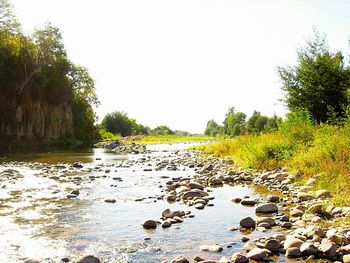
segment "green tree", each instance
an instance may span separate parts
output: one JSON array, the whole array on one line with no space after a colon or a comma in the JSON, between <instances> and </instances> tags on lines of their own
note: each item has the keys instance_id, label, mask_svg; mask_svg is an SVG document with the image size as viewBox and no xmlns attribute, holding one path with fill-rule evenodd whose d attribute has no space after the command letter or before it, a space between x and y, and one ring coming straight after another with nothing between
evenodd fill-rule
<instances>
[{"instance_id":1,"label":"green tree","mask_svg":"<svg viewBox=\"0 0 350 263\"><path fill-rule=\"evenodd\" d=\"M234 107L230 107L224 121L224 133L230 136L235 136L243 134L245 130L246 115L242 112L236 112Z\"/></svg>"},{"instance_id":2,"label":"green tree","mask_svg":"<svg viewBox=\"0 0 350 263\"><path fill-rule=\"evenodd\" d=\"M102 121L102 127L107 131L115 134L119 134L124 137L124 136L128 136L132 134L133 128L133 122L129 119L127 114L124 112L115 111L105 116Z\"/></svg>"},{"instance_id":3,"label":"green tree","mask_svg":"<svg viewBox=\"0 0 350 263\"><path fill-rule=\"evenodd\" d=\"M265 129L265 127L268 121L268 117L267 116L263 116L260 112L254 110L253 114L252 115L248 120L246 124L246 129L249 134L258 134L264 131Z\"/></svg>"},{"instance_id":4,"label":"green tree","mask_svg":"<svg viewBox=\"0 0 350 263\"><path fill-rule=\"evenodd\" d=\"M204 134L208 136L215 136L220 134L221 127L213 120L209 120L207 123L207 124Z\"/></svg>"},{"instance_id":5,"label":"green tree","mask_svg":"<svg viewBox=\"0 0 350 263\"><path fill-rule=\"evenodd\" d=\"M152 128L151 134L154 135L170 135L174 134L174 130L173 132L169 127L165 125L162 125L157 127L153 129Z\"/></svg>"},{"instance_id":6,"label":"green tree","mask_svg":"<svg viewBox=\"0 0 350 263\"><path fill-rule=\"evenodd\" d=\"M330 52L326 42L325 36L321 36L317 31L312 40L307 41L306 46L302 48L298 51L298 62L297 66L278 67L278 72L282 82L282 89L285 95L284 99L288 107L291 111L306 110L317 123L326 122L331 115L340 118L344 116L344 110L348 104L347 95L350 85L350 73L349 68L344 65L344 58L341 52L333 53Z\"/></svg>"}]
</instances>

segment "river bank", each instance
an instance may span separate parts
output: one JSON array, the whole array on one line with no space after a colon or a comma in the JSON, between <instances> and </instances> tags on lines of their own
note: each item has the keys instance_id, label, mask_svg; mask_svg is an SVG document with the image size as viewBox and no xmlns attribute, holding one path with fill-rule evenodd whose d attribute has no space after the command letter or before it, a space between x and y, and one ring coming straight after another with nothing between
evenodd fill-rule
<instances>
[{"instance_id":1,"label":"river bank","mask_svg":"<svg viewBox=\"0 0 350 263\"><path fill-rule=\"evenodd\" d=\"M28 158L28 162L8 161L1 163L1 216L5 219L0 227L3 238L1 256L6 262L23 262L26 257L35 258L40 262L75 262L92 253L103 262L198 262L202 259L206 262L246 262L250 260L264 260L285 261L290 258L342 260L347 263L349 232L347 227L333 228L320 227L332 224L332 219L348 217L349 208L327 206L329 196L328 192L306 193L311 188L293 183L297 176L284 169L269 171L232 170L232 160L200 156L196 153L184 150L192 144L176 144L172 145L148 145L146 153L117 155L98 149L84 155L80 163L74 162L77 157L67 156L58 158L54 164L46 164L42 162L33 162ZM16 234L22 237L15 239Z\"/></svg>"}]
</instances>

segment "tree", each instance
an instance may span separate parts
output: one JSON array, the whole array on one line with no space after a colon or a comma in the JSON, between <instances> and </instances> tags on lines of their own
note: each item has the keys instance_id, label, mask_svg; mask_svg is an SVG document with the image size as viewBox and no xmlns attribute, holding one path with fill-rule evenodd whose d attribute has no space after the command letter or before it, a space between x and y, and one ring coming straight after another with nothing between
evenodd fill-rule
<instances>
[{"instance_id":1,"label":"tree","mask_svg":"<svg viewBox=\"0 0 350 263\"><path fill-rule=\"evenodd\" d=\"M215 136L220 134L221 127L213 120L209 120L207 123L207 124L204 134L208 136Z\"/></svg>"},{"instance_id":2,"label":"tree","mask_svg":"<svg viewBox=\"0 0 350 263\"><path fill-rule=\"evenodd\" d=\"M13 8L9 1L10 0L0 0L0 32L5 33L15 34L20 32L20 23L19 23L17 18L14 13Z\"/></svg>"},{"instance_id":3,"label":"tree","mask_svg":"<svg viewBox=\"0 0 350 263\"><path fill-rule=\"evenodd\" d=\"M235 112L235 108L234 107L230 107L224 121L224 133L230 136L236 136L244 133L245 127L246 114L242 112Z\"/></svg>"},{"instance_id":4,"label":"tree","mask_svg":"<svg viewBox=\"0 0 350 263\"><path fill-rule=\"evenodd\" d=\"M105 116L102 121L102 127L104 127L107 131L115 134L119 134L124 137L124 136L128 136L132 134L133 124L133 123L128 117L126 113L124 112L115 111Z\"/></svg>"},{"instance_id":5,"label":"tree","mask_svg":"<svg viewBox=\"0 0 350 263\"><path fill-rule=\"evenodd\" d=\"M341 52L331 53L327 45L325 36L321 36L316 30L314 39L307 41L306 46L302 48L298 51L298 62L297 66L278 67L278 72L282 82L282 89L285 95L284 100L290 111L306 110L311 115L312 119L318 123L322 123L327 121L331 115L339 118L344 117L344 108L348 105L347 92L350 86L350 69L344 65L344 58Z\"/></svg>"},{"instance_id":6,"label":"tree","mask_svg":"<svg viewBox=\"0 0 350 263\"><path fill-rule=\"evenodd\" d=\"M162 126L159 126L155 128L151 131L151 134L156 135L170 135L174 134L174 130L173 132L169 127L165 125L160 125Z\"/></svg>"}]
</instances>

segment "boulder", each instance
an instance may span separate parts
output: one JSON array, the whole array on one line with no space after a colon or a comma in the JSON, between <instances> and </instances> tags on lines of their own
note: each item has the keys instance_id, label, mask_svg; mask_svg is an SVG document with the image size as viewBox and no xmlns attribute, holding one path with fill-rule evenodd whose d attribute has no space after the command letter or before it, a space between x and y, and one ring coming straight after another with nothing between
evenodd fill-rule
<instances>
[{"instance_id":1,"label":"boulder","mask_svg":"<svg viewBox=\"0 0 350 263\"><path fill-rule=\"evenodd\" d=\"M336 254L336 252L338 248L338 246L334 243L330 241L326 241L326 242L321 243L319 247L318 248L319 250L322 254L324 256L327 258L332 259Z\"/></svg>"},{"instance_id":2,"label":"boulder","mask_svg":"<svg viewBox=\"0 0 350 263\"><path fill-rule=\"evenodd\" d=\"M316 255L318 252L318 250L316 246L310 243L306 242L307 243L303 243L300 247L300 250L303 256L307 256Z\"/></svg>"},{"instance_id":3,"label":"boulder","mask_svg":"<svg viewBox=\"0 0 350 263\"><path fill-rule=\"evenodd\" d=\"M279 241L276 239L270 239L265 242L265 248L271 251L272 252L276 252L280 249L281 245L280 241Z\"/></svg>"},{"instance_id":4,"label":"boulder","mask_svg":"<svg viewBox=\"0 0 350 263\"><path fill-rule=\"evenodd\" d=\"M252 260L258 261L262 261L267 256L268 250L259 248L253 248L252 251L251 249L247 255L248 258Z\"/></svg>"},{"instance_id":5,"label":"boulder","mask_svg":"<svg viewBox=\"0 0 350 263\"><path fill-rule=\"evenodd\" d=\"M314 196L311 195L304 192L300 192L297 194L297 198L301 201L309 201L314 199Z\"/></svg>"},{"instance_id":6,"label":"boulder","mask_svg":"<svg viewBox=\"0 0 350 263\"><path fill-rule=\"evenodd\" d=\"M234 263L248 263L249 261L249 259L241 253L237 252L238 253L234 253L231 258L231 262Z\"/></svg>"},{"instance_id":7,"label":"boulder","mask_svg":"<svg viewBox=\"0 0 350 263\"><path fill-rule=\"evenodd\" d=\"M302 256L302 254L299 248L295 247L290 247L292 248L288 248L286 251L286 257L289 258L298 258Z\"/></svg>"},{"instance_id":8,"label":"boulder","mask_svg":"<svg viewBox=\"0 0 350 263\"><path fill-rule=\"evenodd\" d=\"M172 260L171 259L171 263L189 263L189 260L182 255L180 255L178 256Z\"/></svg>"},{"instance_id":9,"label":"boulder","mask_svg":"<svg viewBox=\"0 0 350 263\"><path fill-rule=\"evenodd\" d=\"M300 248L300 247L303 243L303 241L293 236L288 236L285 241L284 244L284 249L292 248L293 247Z\"/></svg>"},{"instance_id":10,"label":"boulder","mask_svg":"<svg viewBox=\"0 0 350 263\"><path fill-rule=\"evenodd\" d=\"M244 228L250 229L255 228L256 224L256 223L251 217L247 217L243 219L240 222L240 226Z\"/></svg>"},{"instance_id":11,"label":"boulder","mask_svg":"<svg viewBox=\"0 0 350 263\"><path fill-rule=\"evenodd\" d=\"M148 229L156 229L157 227L157 222L153 220L148 220L143 223L143 228Z\"/></svg>"},{"instance_id":12,"label":"boulder","mask_svg":"<svg viewBox=\"0 0 350 263\"><path fill-rule=\"evenodd\" d=\"M264 204L260 205L255 209L256 213L273 213L278 212L278 208L275 204L271 203L266 203L268 204Z\"/></svg>"},{"instance_id":13,"label":"boulder","mask_svg":"<svg viewBox=\"0 0 350 263\"><path fill-rule=\"evenodd\" d=\"M253 206L257 204L257 201L255 199L251 198L245 198L247 199L243 199L241 202L241 205Z\"/></svg>"},{"instance_id":14,"label":"boulder","mask_svg":"<svg viewBox=\"0 0 350 263\"><path fill-rule=\"evenodd\" d=\"M315 194L316 198L330 198L331 196L330 192L326 190L317 190Z\"/></svg>"}]
</instances>

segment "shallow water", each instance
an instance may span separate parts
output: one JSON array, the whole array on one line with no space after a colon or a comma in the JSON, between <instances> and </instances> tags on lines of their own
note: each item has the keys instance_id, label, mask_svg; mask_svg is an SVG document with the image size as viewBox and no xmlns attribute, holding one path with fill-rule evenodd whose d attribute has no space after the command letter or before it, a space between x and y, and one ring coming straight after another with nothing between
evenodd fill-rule
<instances>
[{"instance_id":1,"label":"shallow water","mask_svg":"<svg viewBox=\"0 0 350 263\"><path fill-rule=\"evenodd\" d=\"M184 153L189 144L174 144L172 145L151 145L147 147L152 153L145 155L119 155L108 153L101 149L78 152L27 154L7 156L7 160L17 160L34 162L59 163L86 162L88 167L93 168L104 163L100 170L86 171L81 176L105 176L92 181L84 181L78 187L63 178L76 175L64 170L62 180L56 181L43 176L43 171L22 167L11 167L25 176L13 183L1 182L0 187L0 258L7 259L3 262L17 262L24 257L44 258L54 258L58 263L60 258L67 257L74 259L82 255L93 254L99 256L106 262L159 262L182 254L192 259L195 254L208 259L218 259L225 255L229 257L243 246L241 241L242 234L238 231L231 232L226 229L233 225L239 226L239 220L246 216L255 216L253 208L234 204L230 200L236 197L250 196L261 197L248 186L227 186L211 189L210 196L216 197L211 203L215 205L200 211L179 203L170 204L166 201L156 199L164 194L159 186L170 180L163 177L194 176L194 170L182 167L176 171L165 170L145 172L144 168L154 168L157 158L175 158L175 152ZM195 218L185 218L183 223L174 225L167 229L158 228L153 231L145 231L141 225L143 221L150 219L158 220L165 208L187 210L193 213ZM219 244L225 247L222 253L201 252L199 247L204 244ZM66 199L70 189L80 188L80 196L76 199ZM264 234L256 231L248 235L251 240ZM115 204L103 202L107 198L117 199ZM125 164L132 159L136 163L128 168ZM143 163L139 162L140 158L145 158L149 161ZM123 181L116 181L113 177L120 177ZM0 166L0 171L9 168ZM144 197L144 201L134 201ZM107 168L111 173L104 173Z\"/></svg>"}]
</instances>

